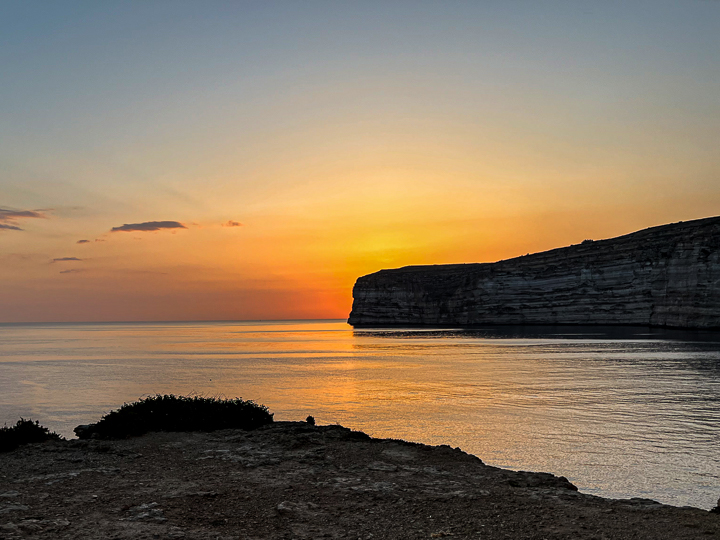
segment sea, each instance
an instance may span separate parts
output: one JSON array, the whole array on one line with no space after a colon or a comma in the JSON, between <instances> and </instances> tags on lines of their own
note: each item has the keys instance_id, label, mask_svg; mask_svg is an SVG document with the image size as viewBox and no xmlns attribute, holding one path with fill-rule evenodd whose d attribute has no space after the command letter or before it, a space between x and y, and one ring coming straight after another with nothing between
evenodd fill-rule
<instances>
[{"instance_id":1,"label":"sea","mask_svg":"<svg viewBox=\"0 0 720 540\"><path fill-rule=\"evenodd\" d=\"M567 477L584 493L613 498L647 498L676 506L714 507L720 495L720 333L675 331L637 327L497 327L466 329L355 329L340 320L296 321L45 324L0 324L0 425L11 425L21 418L30 418L69 438L75 426L94 422L124 403L157 394L239 397L267 406L277 420L303 420L311 414L319 424L338 424L376 436L456 447L481 458L486 464L517 470L544 471Z\"/></svg>"}]
</instances>

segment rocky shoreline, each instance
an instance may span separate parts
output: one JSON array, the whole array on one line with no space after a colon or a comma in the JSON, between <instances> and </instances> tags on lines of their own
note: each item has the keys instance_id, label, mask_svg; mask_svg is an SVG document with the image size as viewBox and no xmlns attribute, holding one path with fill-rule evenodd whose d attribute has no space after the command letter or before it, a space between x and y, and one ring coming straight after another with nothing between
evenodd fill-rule
<instances>
[{"instance_id":1,"label":"rocky shoreline","mask_svg":"<svg viewBox=\"0 0 720 540\"><path fill-rule=\"evenodd\" d=\"M276 422L252 431L226 430L209 433L155 433L118 441L90 440L53 441L25 446L0 456L0 539L35 538L70 539L283 539L320 538L375 539L465 538L482 539L685 539L720 538L720 515L694 508L676 508L645 499L611 500L580 493L564 478L545 473L515 472L484 465L479 458L446 446L431 446L390 439L376 439L337 425L316 426L303 422Z\"/></svg>"}]
</instances>

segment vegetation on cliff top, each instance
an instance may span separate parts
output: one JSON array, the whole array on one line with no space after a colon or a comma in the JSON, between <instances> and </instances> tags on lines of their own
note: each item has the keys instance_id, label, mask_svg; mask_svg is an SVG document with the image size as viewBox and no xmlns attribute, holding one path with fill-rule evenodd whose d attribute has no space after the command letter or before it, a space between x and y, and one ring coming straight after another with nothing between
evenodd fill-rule
<instances>
[{"instance_id":1,"label":"vegetation on cliff top","mask_svg":"<svg viewBox=\"0 0 720 540\"><path fill-rule=\"evenodd\" d=\"M103 439L118 439L141 435L148 432L161 431L181 432L194 431L213 431L223 429L238 429L251 430L273 422L273 414L264 406L240 398L228 399L166 395L156 395L129 404L125 403L120 409L108 413L97 423L75 428L75 432L80 439L96 438Z\"/></svg>"}]
</instances>

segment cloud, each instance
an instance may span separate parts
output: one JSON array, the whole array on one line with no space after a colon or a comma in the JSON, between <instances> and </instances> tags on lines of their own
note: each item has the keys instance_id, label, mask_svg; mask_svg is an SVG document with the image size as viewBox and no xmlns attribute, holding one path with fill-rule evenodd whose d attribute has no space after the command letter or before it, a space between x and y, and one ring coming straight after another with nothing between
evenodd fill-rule
<instances>
[{"instance_id":1,"label":"cloud","mask_svg":"<svg viewBox=\"0 0 720 540\"><path fill-rule=\"evenodd\" d=\"M0 207L0 230L15 230L22 231L23 229L16 225L17 220L31 218L46 218L46 217L41 210L15 210Z\"/></svg>"},{"instance_id":2,"label":"cloud","mask_svg":"<svg viewBox=\"0 0 720 540\"><path fill-rule=\"evenodd\" d=\"M82 239L75 242L78 244L82 244L89 243L90 241L86 239Z\"/></svg>"},{"instance_id":3,"label":"cloud","mask_svg":"<svg viewBox=\"0 0 720 540\"><path fill-rule=\"evenodd\" d=\"M0 208L0 221L5 221L17 219L22 218L46 218L41 212L37 211L31 211L27 210L21 211L8 209L4 208Z\"/></svg>"},{"instance_id":4,"label":"cloud","mask_svg":"<svg viewBox=\"0 0 720 540\"><path fill-rule=\"evenodd\" d=\"M58 273L62 274L77 273L84 272L84 269L66 269L68 270L63 270Z\"/></svg>"},{"instance_id":5,"label":"cloud","mask_svg":"<svg viewBox=\"0 0 720 540\"><path fill-rule=\"evenodd\" d=\"M80 261L84 260L76 257L63 257L61 258L56 258L51 261L51 263L60 262L76 261Z\"/></svg>"},{"instance_id":6,"label":"cloud","mask_svg":"<svg viewBox=\"0 0 720 540\"><path fill-rule=\"evenodd\" d=\"M133 224L125 224L121 226L112 228L110 232L146 231L155 231L167 229L186 229L187 227L181 223L176 221L152 221Z\"/></svg>"},{"instance_id":7,"label":"cloud","mask_svg":"<svg viewBox=\"0 0 720 540\"><path fill-rule=\"evenodd\" d=\"M223 227L238 227L243 226L243 224L239 222L231 220L230 220L225 223L222 224Z\"/></svg>"}]
</instances>

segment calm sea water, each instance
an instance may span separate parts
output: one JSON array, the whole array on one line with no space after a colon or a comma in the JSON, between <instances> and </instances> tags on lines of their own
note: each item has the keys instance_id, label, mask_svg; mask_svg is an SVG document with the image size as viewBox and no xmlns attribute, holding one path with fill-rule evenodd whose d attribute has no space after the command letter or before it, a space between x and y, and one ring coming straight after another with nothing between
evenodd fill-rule
<instances>
[{"instance_id":1,"label":"calm sea water","mask_svg":"<svg viewBox=\"0 0 720 540\"><path fill-rule=\"evenodd\" d=\"M301 420L311 413L319 423L338 423L378 436L457 446L493 465L565 475L585 492L614 498L645 497L672 504L712 508L720 495L720 334L671 332L657 330L550 327L461 330L356 330L341 321L293 321L285 322L75 324L0 325L0 425L28 416L69 437L75 425L92 422L126 402L157 393L249 398L268 406L278 420Z\"/></svg>"}]
</instances>

